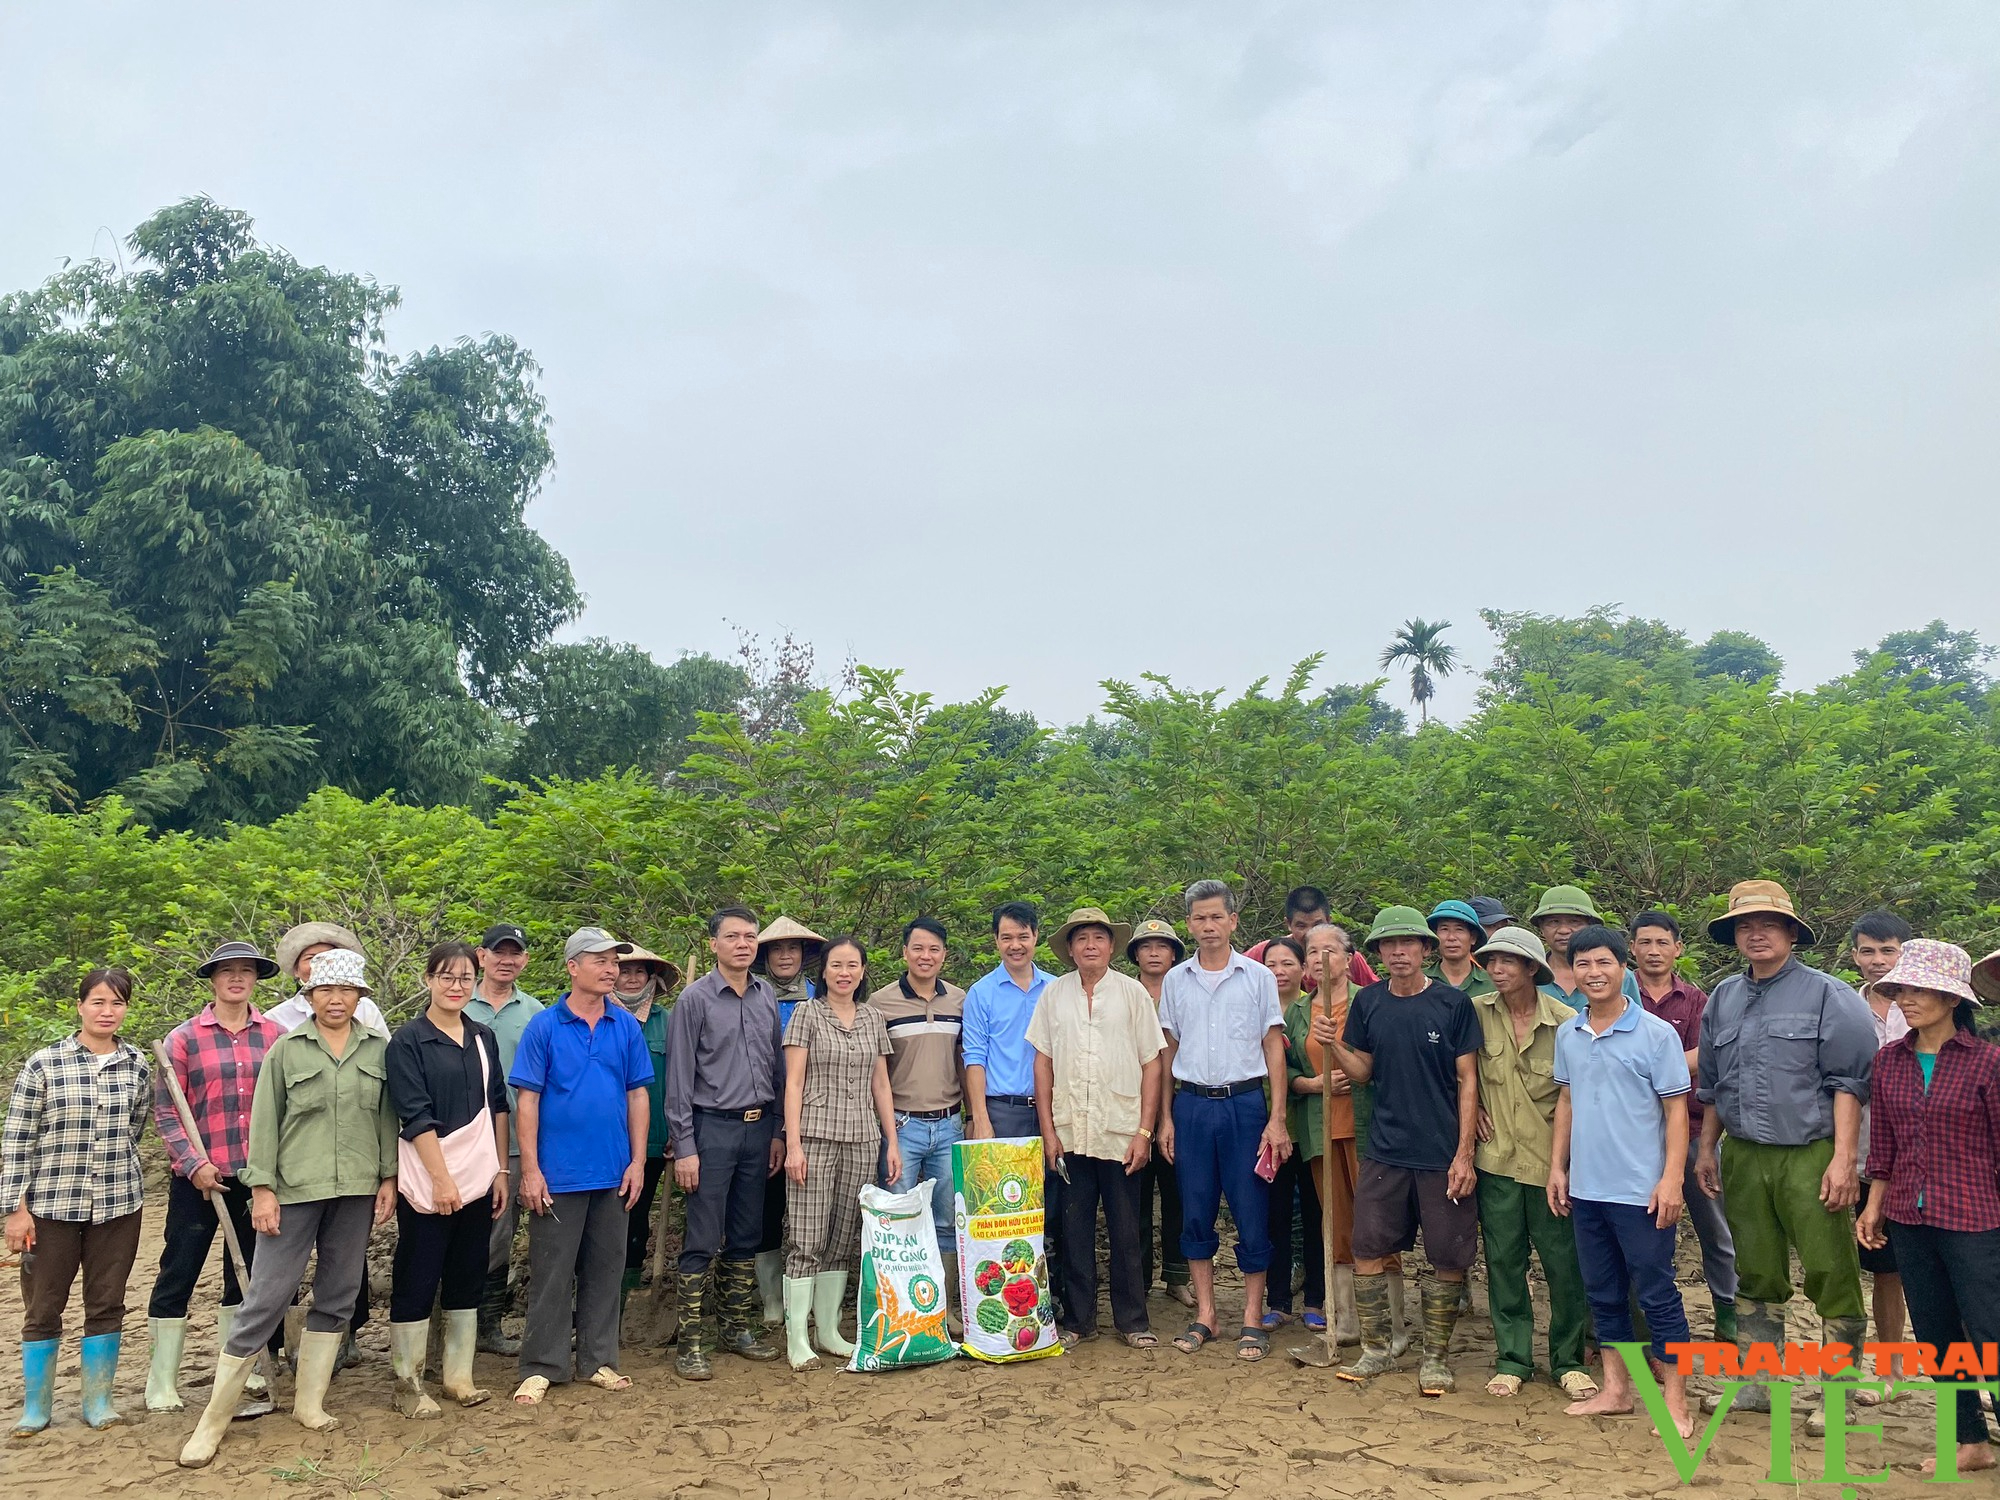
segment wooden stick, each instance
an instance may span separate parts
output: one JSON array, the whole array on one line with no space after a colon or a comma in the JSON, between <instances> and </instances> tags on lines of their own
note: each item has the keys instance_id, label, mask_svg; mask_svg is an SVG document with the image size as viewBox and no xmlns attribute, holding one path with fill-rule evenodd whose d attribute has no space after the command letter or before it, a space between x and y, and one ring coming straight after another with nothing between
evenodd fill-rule
<instances>
[{"instance_id":1,"label":"wooden stick","mask_svg":"<svg viewBox=\"0 0 2000 1500\"><path fill-rule=\"evenodd\" d=\"M1332 1101L1334 1096L1331 1075L1334 1059L1331 1047L1323 1047L1321 1073L1322 1097L1322 1185L1330 1187L1332 1168ZM1328 1303L1334 1303L1335 1261L1333 1239L1334 1215L1330 1191L1322 1191L1324 1273L1323 1288ZM1320 993L1322 1016L1331 1024L1333 1017L1332 993L1335 977L1332 954L1323 954ZM1329 1364L1337 1357L1337 1306L1326 1306L1324 1335Z\"/></svg>"}]
</instances>

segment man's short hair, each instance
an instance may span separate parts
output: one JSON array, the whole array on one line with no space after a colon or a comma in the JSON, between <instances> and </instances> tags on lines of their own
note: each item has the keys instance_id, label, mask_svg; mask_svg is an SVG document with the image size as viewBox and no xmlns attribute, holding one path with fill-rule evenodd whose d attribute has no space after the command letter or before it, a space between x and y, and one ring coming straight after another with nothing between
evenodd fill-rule
<instances>
[{"instance_id":1,"label":"man's short hair","mask_svg":"<svg viewBox=\"0 0 2000 1500\"><path fill-rule=\"evenodd\" d=\"M1299 915L1330 912L1330 904L1326 893L1318 887L1305 885L1293 889L1286 894L1284 909L1287 920Z\"/></svg>"},{"instance_id":2,"label":"man's short hair","mask_svg":"<svg viewBox=\"0 0 2000 1500\"><path fill-rule=\"evenodd\" d=\"M1894 941L1900 943L1911 941L1914 935L1911 925L1898 915L1885 909L1878 908L1863 914L1852 926L1849 937L1850 945L1858 938L1867 937L1880 942Z\"/></svg>"},{"instance_id":3,"label":"man's short hair","mask_svg":"<svg viewBox=\"0 0 2000 1500\"><path fill-rule=\"evenodd\" d=\"M942 922L932 917L921 915L912 919L903 929L902 942L906 947L914 934L919 931L927 932L935 936L942 945L948 946L948 936L946 928Z\"/></svg>"},{"instance_id":4,"label":"man's short hair","mask_svg":"<svg viewBox=\"0 0 2000 1500\"><path fill-rule=\"evenodd\" d=\"M1682 930L1676 919L1668 912L1658 909L1650 909L1640 913L1631 919L1630 930L1635 937L1642 929L1653 927L1665 929L1677 940L1682 939Z\"/></svg>"},{"instance_id":5,"label":"man's short hair","mask_svg":"<svg viewBox=\"0 0 2000 1500\"><path fill-rule=\"evenodd\" d=\"M1622 966L1628 962L1630 954L1629 940L1622 931L1599 924L1593 924L1582 929L1571 938L1567 954L1572 964L1579 953L1596 949L1606 949L1613 953Z\"/></svg>"},{"instance_id":6,"label":"man's short hair","mask_svg":"<svg viewBox=\"0 0 2000 1500\"><path fill-rule=\"evenodd\" d=\"M731 919L740 919L746 921L755 929L760 925L756 913L747 907L740 905L731 905L713 912L707 922L707 932L710 937L717 936L724 922Z\"/></svg>"},{"instance_id":7,"label":"man's short hair","mask_svg":"<svg viewBox=\"0 0 2000 1500\"><path fill-rule=\"evenodd\" d=\"M1189 884L1184 893L1184 907L1190 911L1194 905L1202 901L1219 898L1224 901L1226 911L1233 913L1237 910L1236 895L1225 882L1217 879L1202 879Z\"/></svg>"},{"instance_id":8,"label":"man's short hair","mask_svg":"<svg viewBox=\"0 0 2000 1500\"><path fill-rule=\"evenodd\" d=\"M1022 901L1015 901L1003 904L995 909L992 915L992 931L997 935L1002 919L1011 920L1033 932L1039 933L1039 916L1037 908L1033 904Z\"/></svg>"}]
</instances>

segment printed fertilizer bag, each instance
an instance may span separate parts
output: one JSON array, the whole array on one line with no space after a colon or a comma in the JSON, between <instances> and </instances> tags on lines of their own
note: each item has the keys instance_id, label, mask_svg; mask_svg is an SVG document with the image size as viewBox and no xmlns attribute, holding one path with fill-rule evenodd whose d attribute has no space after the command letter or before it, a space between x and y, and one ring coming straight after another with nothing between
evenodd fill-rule
<instances>
[{"instance_id":1,"label":"printed fertilizer bag","mask_svg":"<svg viewBox=\"0 0 2000 1500\"><path fill-rule=\"evenodd\" d=\"M958 1353L946 1326L947 1303L943 1271L931 1206L937 1182L928 1179L908 1193L891 1193L869 1184L861 1189L862 1243L855 1350L846 1369L871 1372L952 1359Z\"/></svg>"},{"instance_id":2,"label":"printed fertilizer bag","mask_svg":"<svg viewBox=\"0 0 2000 1500\"><path fill-rule=\"evenodd\" d=\"M966 1353L984 1361L1003 1362L1061 1354L1044 1251L1044 1162L1040 1137L962 1141L953 1146L955 1215Z\"/></svg>"}]
</instances>

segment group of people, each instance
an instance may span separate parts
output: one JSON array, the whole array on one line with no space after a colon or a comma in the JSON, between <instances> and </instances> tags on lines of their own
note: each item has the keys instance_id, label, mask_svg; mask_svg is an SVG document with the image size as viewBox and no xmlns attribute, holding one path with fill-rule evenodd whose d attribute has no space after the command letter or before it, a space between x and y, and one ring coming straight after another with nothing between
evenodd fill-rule
<instances>
[{"instance_id":1,"label":"group of people","mask_svg":"<svg viewBox=\"0 0 2000 1500\"><path fill-rule=\"evenodd\" d=\"M1507 1399L1536 1375L1530 1258L1547 1281L1546 1370L1582 1416L1632 1411L1635 1392L1620 1359L1591 1372L1590 1346L1632 1341L1638 1310L1672 1418L1691 1432L1685 1379L1665 1348L1691 1336L1673 1268L1678 1223L1694 1228L1722 1342L1783 1344L1794 1252L1828 1340L1860 1348L1869 1327L1860 1270L1872 1272L1877 1339L1930 1344L2000 1338L2000 1052L1972 1029L1973 1008L2000 993L2000 965L1870 912L1847 935L1861 990L1799 959L1818 937L1775 882L1740 882L1707 932L1743 959L1711 997L1683 976L1680 923L1660 910L1614 925L1578 886L1549 888L1523 921L1485 895L1380 910L1357 949L1315 887L1289 894L1286 933L1239 951L1233 889L1204 879L1185 890L1186 929L1082 906L1046 934L1035 906L1010 901L992 914L997 965L964 990L945 980L949 933L922 915L902 929L900 972L873 984L864 943L728 906L706 923L713 967L683 988L679 965L593 926L564 942L568 990L548 1006L518 988L530 943L508 922L425 956L426 1008L392 1032L372 999L360 939L331 923L294 927L269 959L248 941L223 942L200 968L211 999L149 1058L120 1037L134 981L118 968L83 977L76 1034L33 1055L16 1081L0 1154L6 1240L23 1258L25 1435L49 1424L61 1315L79 1273L84 1286L83 1417L111 1424L126 1288L140 1239L140 1133L153 1122L174 1169L150 1314L149 1410L176 1411L189 1302L219 1227L228 1239L212 1393L180 1461L208 1463L234 1417L271 1410L269 1372L290 1360L297 1420L323 1430L327 1390L368 1313L366 1251L372 1230L397 1220L389 1316L396 1408L417 1420L441 1413L425 1385L434 1320L441 1395L473 1406L475 1350L515 1357L521 1405L576 1377L617 1391L623 1300L642 1279L653 1203L669 1164L687 1211L675 1278L680 1376L707 1380L719 1353L804 1367L853 1352L840 1327L860 1249L859 1192L938 1182L931 1204L952 1288L951 1153L961 1138L1039 1137L1046 1162L1047 1260L1064 1345L1098 1337L1100 1226L1115 1335L1150 1349L1156 1209L1160 1278L1191 1316L1173 1346L1194 1355L1221 1330L1214 1275L1226 1202L1244 1289L1236 1357L1257 1362L1291 1311L1294 1222L1305 1240L1303 1322L1356 1351L1338 1377L1370 1382L1419 1343L1418 1390L1435 1397L1455 1388L1447 1353L1483 1243L1497 1358L1486 1392ZM1958 1403L1961 1469L1992 1464L1981 1405L1967 1392ZM527 1215L526 1323L507 1334L515 1240ZM1410 1318L1402 1262L1421 1242L1429 1270ZM262 1010L257 987L284 972L298 991Z\"/></svg>"}]
</instances>

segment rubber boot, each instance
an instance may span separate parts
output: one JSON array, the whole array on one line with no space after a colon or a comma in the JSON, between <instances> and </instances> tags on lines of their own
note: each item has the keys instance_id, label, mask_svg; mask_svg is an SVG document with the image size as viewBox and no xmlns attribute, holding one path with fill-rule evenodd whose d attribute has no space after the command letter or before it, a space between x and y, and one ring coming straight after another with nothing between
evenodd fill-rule
<instances>
[{"instance_id":1,"label":"rubber boot","mask_svg":"<svg viewBox=\"0 0 2000 1500\"><path fill-rule=\"evenodd\" d=\"M1737 1336L1737 1311L1735 1300L1718 1298L1714 1303L1714 1337L1717 1342L1735 1343Z\"/></svg>"},{"instance_id":2,"label":"rubber boot","mask_svg":"<svg viewBox=\"0 0 2000 1500\"><path fill-rule=\"evenodd\" d=\"M124 1419L116 1409L114 1401L114 1387L122 1343L122 1331L82 1338L80 1349L80 1376L82 1391L82 1416L89 1429L100 1430L122 1423Z\"/></svg>"},{"instance_id":3,"label":"rubber boot","mask_svg":"<svg viewBox=\"0 0 2000 1500\"><path fill-rule=\"evenodd\" d=\"M1863 1349L1867 1334L1868 1320L1865 1316L1823 1319L1822 1345L1844 1344L1848 1346L1853 1364L1842 1378L1849 1381L1866 1379L1869 1375ZM1825 1431L1824 1386L1814 1387L1816 1405L1807 1418L1807 1429L1810 1435L1823 1436Z\"/></svg>"},{"instance_id":4,"label":"rubber boot","mask_svg":"<svg viewBox=\"0 0 2000 1500\"><path fill-rule=\"evenodd\" d=\"M1406 1300L1406 1284L1404 1276L1400 1271L1385 1272L1391 1321L1390 1353L1399 1358L1409 1349L1415 1340L1416 1330L1407 1313Z\"/></svg>"},{"instance_id":5,"label":"rubber boot","mask_svg":"<svg viewBox=\"0 0 2000 1500\"><path fill-rule=\"evenodd\" d=\"M1420 1281L1422 1316L1422 1355L1419 1373L1419 1393L1427 1397L1435 1397L1455 1391L1455 1382L1448 1361L1451 1339L1462 1305L1460 1283L1442 1281L1434 1277Z\"/></svg>"},{"instance_id":6,"label":"rubber boot","mask_svg":"<svg viewBox=\"0 0 2000 1500\"><path fill-rule=\"evenodd\" d=\"M308 1330L301 1335L296 1358L297 1371L295 1380L294 1417L301 1425L312 1431L329 1431L339 1426L339 1421L324 1410L324 1401L338 1362L346 1334L339 1331L322 1333Z\"/></svg>"},{"instance_id":7,"label":"rubber boot","mask_svg":"<svg viewBox=\"0 0 2000 1500\"><path fill-rule=\"evenodd\" d=\"M24 1399L22 1415L12 1433L16 1438L30 1436L47 1429L51 1420L55 1363L59 1340L50 1339L22 1343Z\"/></svg>"},{"instance_id":8,"label":"rubber boot","mask_svg":"<svg viewBox=\"0 0 2000 1500\"><path fill-rule=\"evenodd\" d=\"M1340 1379L1362 1383L1394 1368L1395 1356L1392 1350L1391 1279L1385 1275L1357 1275L1354 1279L1354 1300L1361 1353L1354 1362L1335 1371Z\"/></svg>"},{"instance_id":9,"label":"rubber boot","mask_svg":"<svg viewBox=\"0 0 2000 1500\"><path fill-rule=\"evenodd\" d=\"M754 1262L756 1282L762 1300L763 1322L768 1327L782 1327L787 1316L782 1283L784 1279L784 1252L780 1251L758 1252Z\"/></svg>"},{"instance_id":10,"label":"rubber boot","mask_svg":"<svg viewBox=\"0 0 2000 1500\"><path fill-rule=\"evenodd\" d=\"M1782 1350L1785 1337L1785 1319L1781 1309L1774 1310L1770 1304L1739 1297L1736 1308L1737 1337L1735 1341L1741 1357L1747 1360L1750 1344L1767 1342ZM1731 1401L1729 1410L1756 1413L1770 1412L1769 1388L1762 1382L1758 1381L1739 1387ZM1717 1391L1703 1400L1704 1411L1717 1411L1723 1403L1723 1392Z\"/></svg>"},{"instance_id":11,"label":"rubber boot","mask_svg":"<svg viewBox=\"0 0 2000 1500\"><path fill-rule=\"evenodd\" d=\"M844 1360L853 1356L855 1345L841 1337L841 1322L849 1273L844 1270L818 1272L813 1279L813 1323L817 1345L823 1352Z\"/></svg>"},{"instance_id":12,"label":"rubber boot","mask_svg":"<svg viewBox=\"0 0 2000 1500\"><path fill-rule=\"evenodd\" d=\"M754 1326L758 1291L754 1263L746 1260L719 1259L711 1264L715 1271L718 1303L719 1349L755 1362L767 1362L777 1359L782 1351L767 1341Z\"/></svg>"},{"instance_id":13,"label":"rubber boot","mask_svg":"<svg viewBox=\"0 0 2000 1500\"><path fill-rule=\"evenodd\" d=\"M518 1357L522 1342L505 1333L502 1320L511 1307L512 1298L506 1270L488 1275L483 1301L478 1311L477 1350L506 1357Z\"/></svg>"},{"instance_id":14,"label":"rubber boot","mask_svg":"<svg viewBox=\"0 0 2000 1500\"><path fill-rule=\"evenodd\" d=\"M282 1344L288 1366L295 1373L297 1369L300 1344L304 1335L307 1309L295 1301L287 1310L283 1322Z\"/></svg>"},{"instance_id":15,"label":"rubber boot","mask_svg":"<svg viewBox=\"0 0 2000 1500\"><path fill-rule=\"evenodd\" d=\"M782 1281L788 1361L794 1370L817 1368L819 1361L812 1348L808 1326L812 1311L815 1287L813 1279L787 1277Z\"/></svg>"},{"instance_id":16,"label":"rubber boot","mask_svg":"<svg viewBox=\"0 0 2000 1500\"><path fill-rule=\"evenodd\" d=\"M184 1350L187 1320L183 1318L150 1318L148 1322L150 1341L150 1362L145 1402L148 1412L176 1412L184 1409L184 1403L178 1392L177 1379Z\"/></svg>"},{"instance_id":17,"label":"rubber boot","mask_svg":"<svg viewBox=\"0 0 2000 1500\"><path fill-rule=\"evenodd\" d=\"M1352 1264L1338 1264L1334 1267L1333 1298L1334 1335L1337 1345L1350 1346L1358 1343L1359 1337L1355 1301L1355 1274Z\"/></svg>"},{"instance_id":18,"label":"rubber boot","mask_svg":"<svg viewBox=\"0 0 2000 1500\"><path fill-rule=\"evenodd\" d=\"M422 1372L430 1325L428 1318L419 1321L392 1323L390 1327L394 1407L404 1418L425 1420L438 1418L443 1413L437 1403L424 1391Z\"/></svg>"},{"instance_id":19,"label":"rubber boot","mask_svg":"<svg viewBox=\"0 0 2000 1500\"><path fill-rule=\"evenodd\" d=\"M224 1352L219 1355L210 1398L196 1427L181 1451L177 1462L184 1467L196 1468L206 1466L211 1461L235 1414L254 1363L254 1356L248 1358L233 1356Z\"/></svg>"},{"instance_id":20,"label":"rubber boot","mask_svg":"<svg viewBox=\"0 0 2000 1500\"><path fill-rule=\"evenodd\" d=\"M474 1357L477 1338L478 1311L474 1309L449 1309L444 1312L444 1334L441 1384L444 1395L462 1407L481 1405L490 1398L490 1391L476 1388L474 1380Z\"/></svg>"},{"instance_id":21,"label":"rubber boot","mask_svg":"<svg viewBox=\"0 0 2000 1500\"><path fill-rule=\"evenodd\" d=\"M707 1381L713 1378L711 1351L704 1316L708 1295L708 1272L680 1273L678 1286L679 1330L675 1369L682 1378L694 1381Z\"/></svg>"},{"instance_id":22,"label":"rubber boot","mask_svg":"<svg viewBox=\"0 0 2000 1500\"><path fill-rule=\"evenodd\" d=\"M363 1357L358 1345L358 1339L355 1330L351 1327L342 1334L336 1368L342 1370L353 1368L360 1364Z\"/></svg>"},{"instance_id":23,"label":"rubber boot","mask_svg":"<svg viewBox=\"0 0 2000 1500\"><path fill-rule=\"evenodd\" d=\"M236 1420L247 1420L270 1414L276 1410L276 1404L259 1362L253 1357L251 1372L244 1387L244 1399L235 1414ZM217 1314L217 1340L219 1352L227 1346L238 1309L235 1305L219 1307Z\"/></svg>"}]
</instances>

